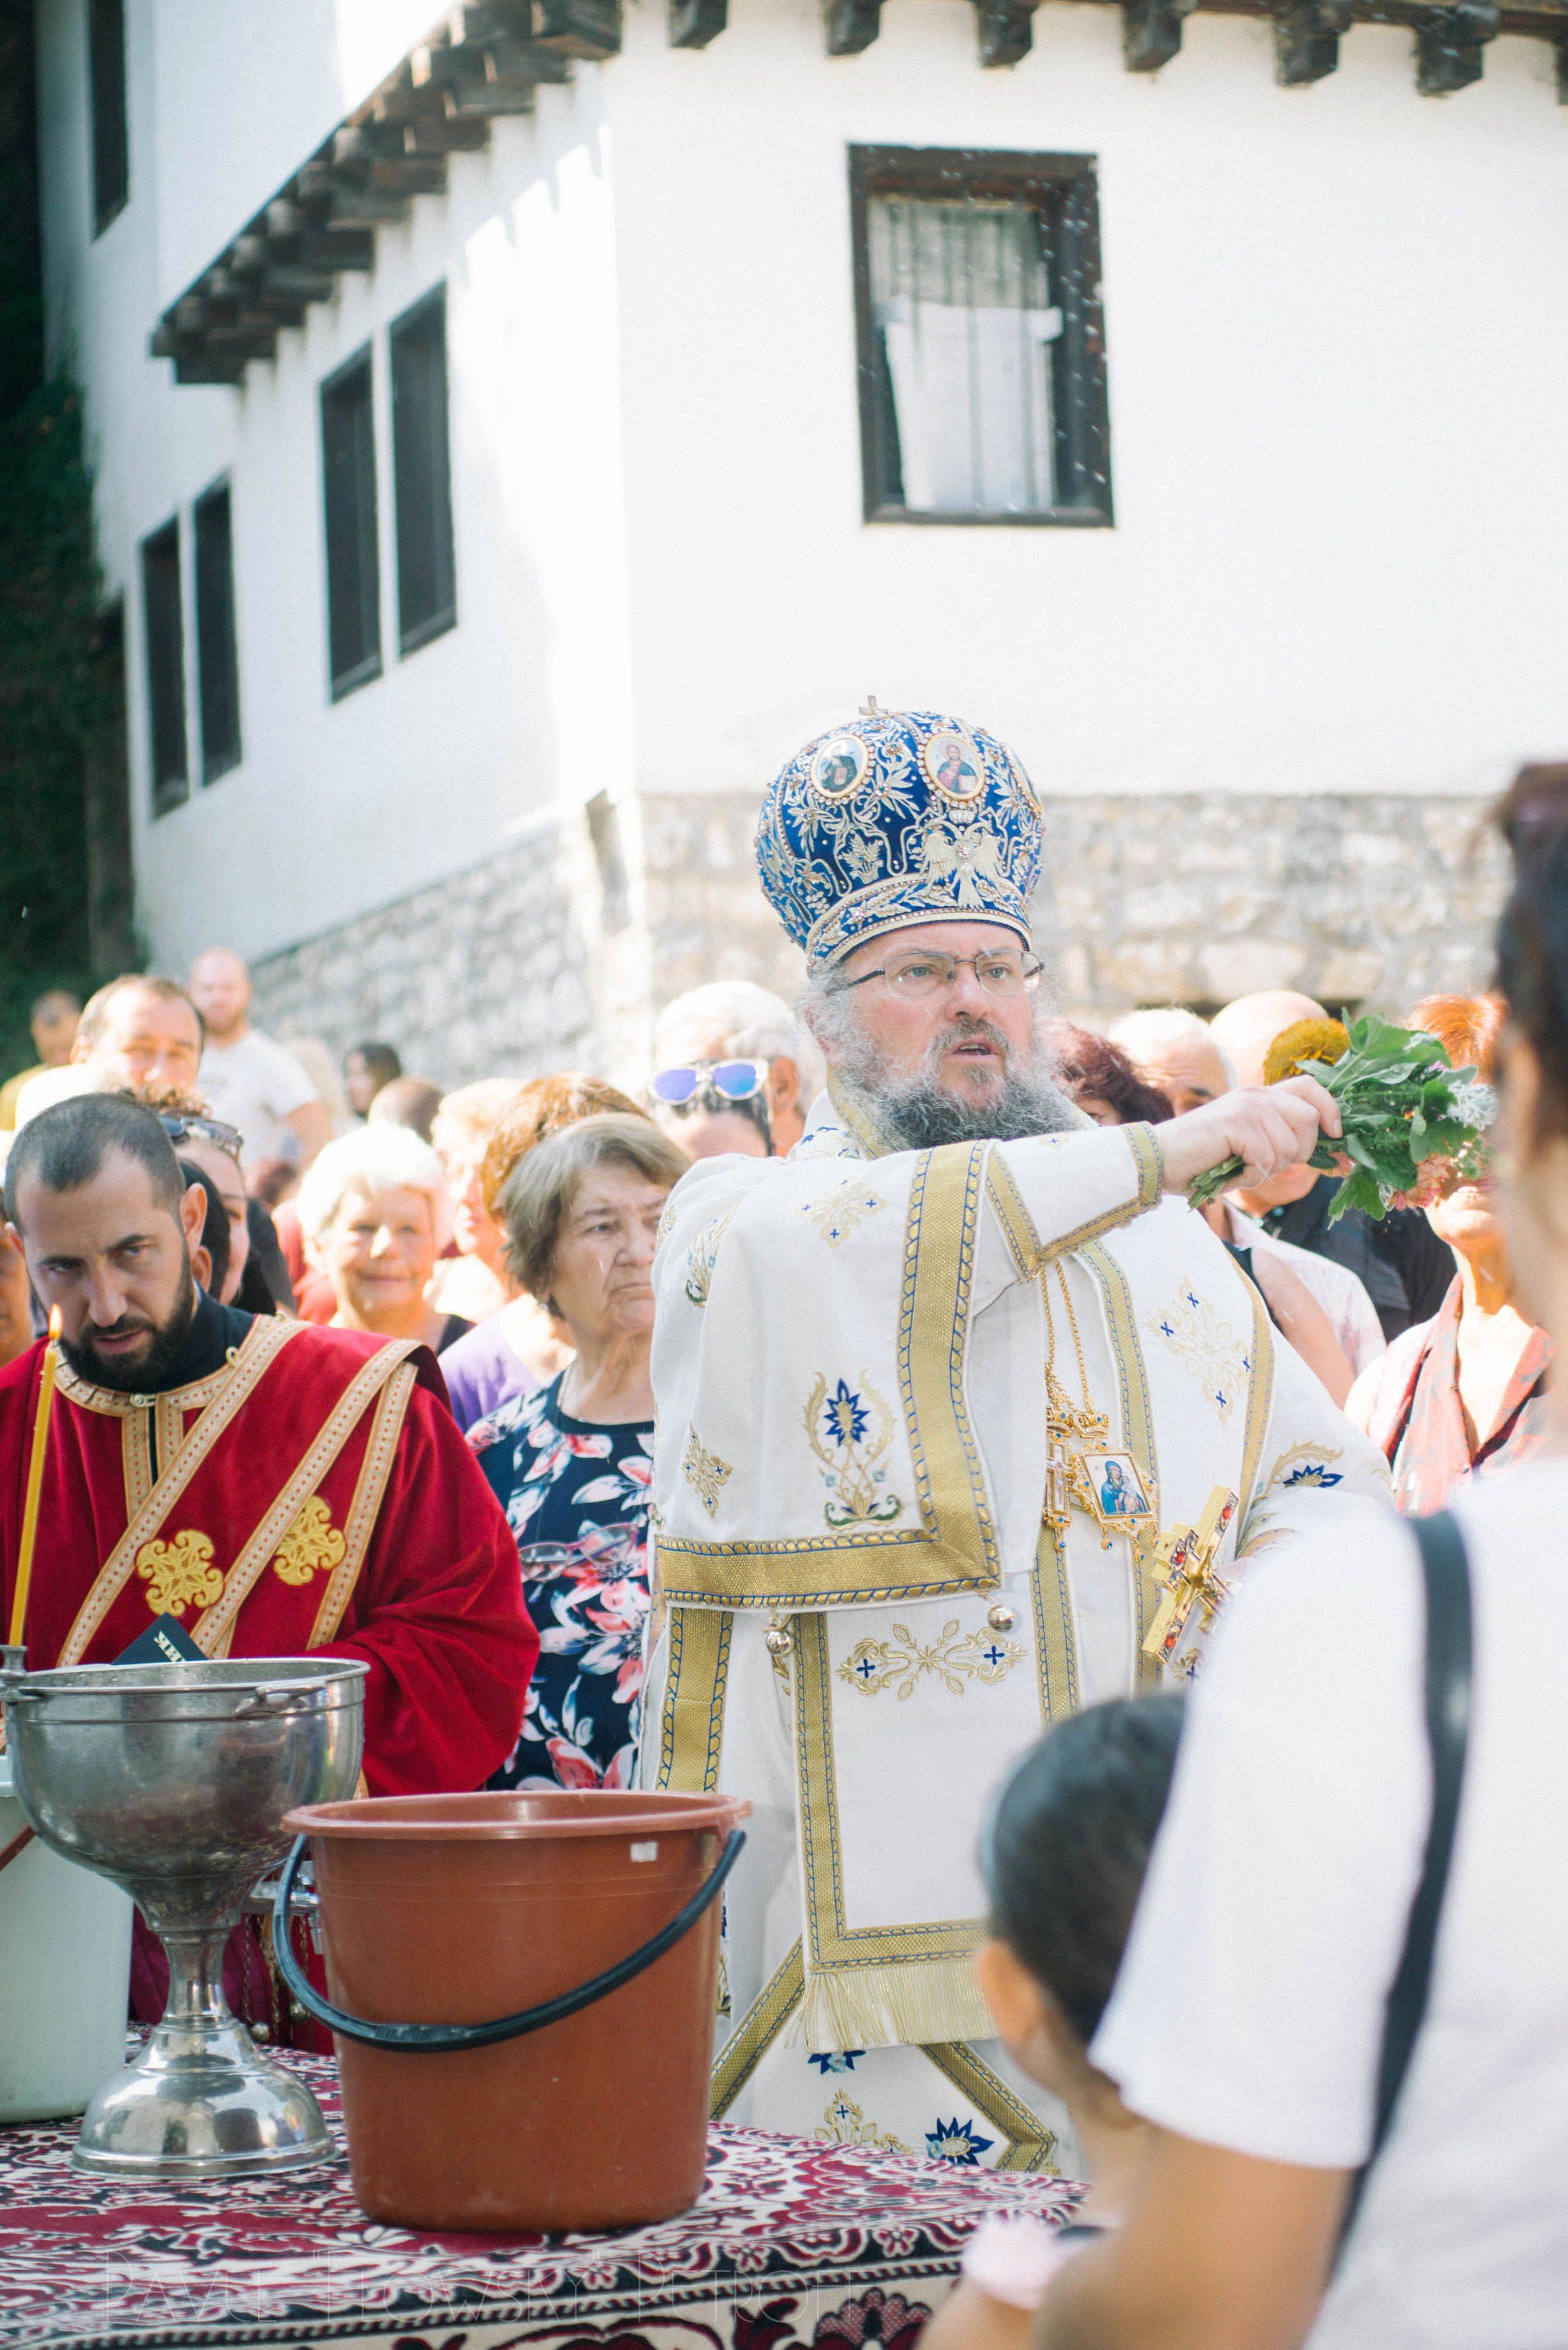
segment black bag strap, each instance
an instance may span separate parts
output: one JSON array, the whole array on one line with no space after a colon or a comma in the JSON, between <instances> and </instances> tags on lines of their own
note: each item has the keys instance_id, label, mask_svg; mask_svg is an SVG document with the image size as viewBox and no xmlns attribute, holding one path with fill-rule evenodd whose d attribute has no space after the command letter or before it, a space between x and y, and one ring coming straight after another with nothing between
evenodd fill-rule
<instances>
[{"instance_id":1,"label":"black bag strap","mask_svg":"<svg viewBox=\"0 0 1568 2350\"><path fill-rule=\"evenodd\" d=\"M1404 1950L1388 1996L1377 2078L1374 2132L1369 2154L1352 2183L1341 2231L1342 2249L1361 2204L1370 2171L1388 2137L1428 2007L1438 1931L1450 1868L1466 1763L1472 1669L1472 1613L1469 1567L1463 1538L1453 1516L1444 1512L1409 1522L1419 1548L1426 1596L1425 1711L1433 1779L1432 1812L1419 1878L1412 1900Z\"/></svg>"}]
</instances>

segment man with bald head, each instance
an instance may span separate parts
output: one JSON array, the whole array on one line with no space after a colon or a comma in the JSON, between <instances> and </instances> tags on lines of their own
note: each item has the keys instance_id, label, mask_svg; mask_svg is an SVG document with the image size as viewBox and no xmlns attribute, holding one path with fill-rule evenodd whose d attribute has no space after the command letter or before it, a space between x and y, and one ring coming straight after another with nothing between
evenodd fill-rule
<instances>
[{"instance_id":1,"label":"man with bald head","mask_svg":"<svg viewBox=\"0 0 1568 2350\"><path fill-rule=\"evenodd\" d=\"M1303 1165L1289 1168L1252 1187L1236 1189L1227 1196L1268 1235L1345 1264L1356 1274L1370 1295L1386 1340L1436 1314L1453 1280L1452 1259L1422 1214L1395 1211L1376 1222L1355 1209L1331 1223L1328 1215L1341 1180ZM1295 991L1279 990L1242 996L1221 1009L1210 1024L1211 1038L1235 1069L1236 1082L1243 1087L1260 1085L1268 1048L1283 1030L1303 1020L1322 1020L1330 1016L1315 1000Z\"/></svg>"},{"instance_id":2,"label":"man with bald head","mask_svg":"<svg viewBox=\"0 0 1568 2350\"><path fill-rule=\"evenodd\" d=\"M240 1131L246 1165L281 1155L306 1167L331 1137L331 1122L308 1076L296 1055L250 1024L249 1013L252 992L248 969L239 954L220 946L199 953L192 967L189 990L205 1025L205 1047L201 1059L200 1083L216 1117Z\"/></svg>"}]
</instances>

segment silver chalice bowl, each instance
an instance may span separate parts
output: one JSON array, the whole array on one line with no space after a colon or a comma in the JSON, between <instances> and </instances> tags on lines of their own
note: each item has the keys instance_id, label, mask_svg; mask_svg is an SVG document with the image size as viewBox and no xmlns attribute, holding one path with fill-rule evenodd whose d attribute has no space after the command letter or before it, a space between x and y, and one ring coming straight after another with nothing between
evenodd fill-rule
<instances>
[{"instance_id":1,"label":"silver chalice bowl","mask_svg":"<svg viewBox=\"0 0 1568 2350\"><path fill-rule=\"evenodd\" d=\"M310 2093L262 2054L227 2006L222 1985L223 1948L254 1885L282 1859L293 1839L278 1824L294 1807L348 1798L355 1791L362 1752L364 1664L308 1657L0 1672L0 1691L17 1797L40 1838L68 1859L111 1878L129 1892L166 1947L171 1978L164 2013L140 2056L96 2094L85 2116L73 2160L79 2168L129 2178L214 2177L301 2167L331 2151L320 2109Z\"/></svg>"}]
</instances>

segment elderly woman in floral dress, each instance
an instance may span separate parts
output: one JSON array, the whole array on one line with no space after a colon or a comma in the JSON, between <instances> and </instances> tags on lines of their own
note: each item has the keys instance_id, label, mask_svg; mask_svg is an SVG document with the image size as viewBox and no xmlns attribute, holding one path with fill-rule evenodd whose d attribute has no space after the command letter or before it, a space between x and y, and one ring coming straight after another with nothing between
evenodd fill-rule
<instances>
[{"instance_id":1,"label":"elderly woman in floral dress","mask_svg":"<svg viewBox=\"0 0 1568 2350\"><path fill-rule=\"evenodd\" d=\"M489 1783L520 1789L630 1785L636 1760L649 1605L648 1519L654 1413L649 1363L653 1318L651 1269L658 1226L668 1194L689 1161L648 1119L615 1114L587 1118L541 1143L518 1162L499 1197L513 1276L569 1328L575 1355L551 1386L514 1398L469 1430L469 1440L518 1540L527 1606L542 1638L518 1748Z\"/></svg>"}]
</instances>

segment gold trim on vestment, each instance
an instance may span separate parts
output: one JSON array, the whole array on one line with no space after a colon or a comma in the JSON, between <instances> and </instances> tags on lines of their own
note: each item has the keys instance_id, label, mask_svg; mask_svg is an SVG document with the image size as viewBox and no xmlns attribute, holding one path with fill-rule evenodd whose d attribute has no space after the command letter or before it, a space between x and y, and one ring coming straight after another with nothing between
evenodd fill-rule
<instances>
[{"instance_id":1,"label":"gold trim on vestment","mask_svg":"<svg viewBox=\"0 0 1568 2350\"><path fill-rule=\"evenodd\" d=\"M121 1422L122 1469L128 1523L143 1507L152 1489L153 1480L151 1440L151 1413L140 1411L126 1416Z\"/></svg>"},{"instance_id":2,"label":"gold trim on vestment","mask_svg":"<svg viewBox=\"0 0 1568 2350\"><path fill-rule=\"evenodd\" d=\"M344 1525L345 1553L327 1582L306 1647L314 1650L335 1638L359 1575L389 1478L409 1402L418 1380L418 1367L405 1358L381 1389L347 1519Z\"/></svg>"},{"instance_id":3,"label":"gold trim on vestment","mask_svg":"<svg viewBox=\"0 0 1568 2350\"><path fill-rule=\"evenodd\" d=\"M668 1661L660 1723L660 1758L657 1787L691 1793L710 1792L716 1786L722 1736L733 1622L731 1612L676 1607L670 1609Z\"/></svg>"},{"instance_id":4,"label":"gold trim on vestment","mask_svg":"<svg viewBox=\"0 0 1568 2350\"><path fill-rule=\"evenodd\" d=\"M1056 2137L966 2042L928 2043L923 2051L931 2063L1007 2141L1007 2151L993 2167L996 2170L1060 2176L1055 2161Z\"/></svg>"},{"instance_id":5,"label":"gold trim on vestment","mask_svg":"<svg viewBox=\"0 0 1568 2350\"><path fill-rule=\"evenodd\" d=\"M421 1342L411 1340L388 1341L367 1358L335 1406L315 1439L292 1471L228 1569L221 1596L194 1626L192 1638L208 1654L232 1624L303 1507L342 1452L371 1400Z\"/></svg>"},{"instance_id":6,"label":"gold trim on vestment","mask_svg":"<svg viewBox=\"0 0 1568 2350\"><path fill-rule=\"evenodd\" d=\"M1127 1534L1137 1687L1157 1690L1163 1679L1158 1662L1143 1655L1143 1644L1150 1618L1149 1603L1155 1571L1154 1551L1158 1533L1159 1492L1158 1451L1145 1358L1137 1334L1133 1297L1125 1272L1109 1252L1097 1243L1086 1243L1082 1253L1085 1263L1098 1284L1105 1311L1107 1334L1117 1373L1122 1440L1133 1457L1155 1510L1154 1519Z\"/></svg>"},{"instance_id":7,"label":"gold trim on vestment","mask_svg":"<svg viewBox=\"0 0 1568 2350\"><path fill-rule=\"evenodd\" d=\"M1235 1269L1249 1292L1252 1321L1252 1339L1248 1406L1238 1484L1240 1501L1237 1517L1236 1555L1241 1555L1246 1538L1247 1521L1252 1507L1273 1399L1274 1369L1274 1341L1270 1315L1258 1287L1239 1265Z\"/></svg>"},{"instance_id":8,"label":"gold trim on vestment","mask_svg":"<svg viewBox=\"0 0 1568 2350\"><path fill-rule=\"evenodd\" d=\"M159 1476L139 1512L130 1519L91 1587L59 1653L59 1667L78 1665L130 1576L138 1551L158 1532L202 1465L253 1393L277 1354L304 1326L276 1317L256 1318L247 1333L219 1395L209 1404L167 1461L161 1462ZM109 1406L88 1399L108 1391L88 1389L73 1399L94 1409L146 1410L127 1397L117 1397Z\"/></svg>"},{"instance_id":9,"label":"gold trim on vestment","mask_svg":"<svg viewBox=\"0 0 1568 2350\"><path fill-rule=\"evenodd\" d=\"M1069 1574L1063 1547L1054 1528L1043 1521L1036 1545L1035 1565L1030 1586L1043 1730L1051 1728L1080 1710L1080 1694L1076 1650L1076 1631Z\"/></svg>"},{"instance_id":10,"label":"gold trim on vestment","mask_svg":"<svg viewBox=\"0 0 1568 2350\"><path fill-rule=\"evenodd\" d=\"M763 2056L793 2018L804 1997L805 1975L802 1941L797 1939L739 2022L714 2063L711 2090L711 2117L721 2120L755 2072Z\"/></svg>"},{"instance_id":11,"label":"gold trim on vestment","mask_svg":"<svg viewBox=\"0 0 1568 2350\"><path fill-rule=\"evenodd\" d=\"M119 1418L150 1410L157 1401L176 1404L182 1413L204 1409L223 1392L235 1369L251 1367L246 1360L263 1353L267 1361L305 1326L291 1318L281 1316L256 1316L231 1362L203 1378L154 1397L101 1388L79 1378L62 1357L57 1375L59 1392L80 1408Z\"/></svg>"},{"instance_id":12,"label":"gold trim on vestment","mask_svg":"<svg viewBox=\"0 0 1568 2350\"><path fill-rule=\"evenodd\" d=\"M158 1395L149 1416L153 1432L153 1455L160 1468L166 1462L173 1459L184 1439L186 1423L186 1415L182 1402L171 1393Z\"/></svg>"},{"instance_id":13,"label":"gold trim on vestment","mask_svg":"<svg viewBox=\"0 0 1568 2350\"><path fill-rule=\"evenodd\" d=\"M805 1613L793 1618L797 1804L807 1960L803 2022L805 2047L829 2050L987 2037L992 2030L970 1963L986 1928L981 1918L851 1929L846 1923L834 1742L826 1622L821 1613Z\"/></svg>"},{"instance_id":14,"label":"gold trim on vestment","mask_svg":"<svg viewBox=\"0 0 1568 2350\"><path fill-rule=\"evenodd\" d=\"M866 1604L997 1588L1002 1568L983 1470L965 1394L964 1369L983 1167L990 1145L951 1145L922 1155L913 1178L906 1225L898 1335L900 1396L916 1489L919 1526L860 1531L854 1538L805 1537L770 1542L703 1542L659 1534L659 1570L670 1605L794 1608Z\"/></svg>"}]
</instances>

